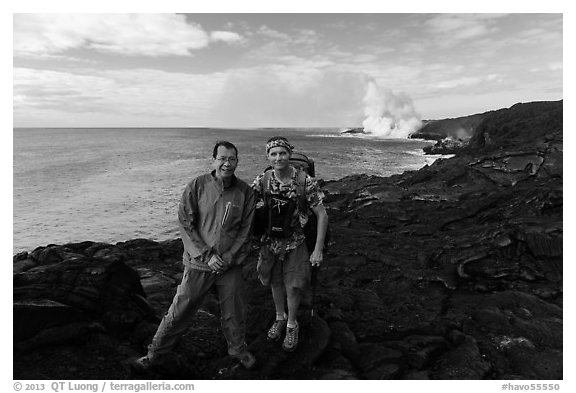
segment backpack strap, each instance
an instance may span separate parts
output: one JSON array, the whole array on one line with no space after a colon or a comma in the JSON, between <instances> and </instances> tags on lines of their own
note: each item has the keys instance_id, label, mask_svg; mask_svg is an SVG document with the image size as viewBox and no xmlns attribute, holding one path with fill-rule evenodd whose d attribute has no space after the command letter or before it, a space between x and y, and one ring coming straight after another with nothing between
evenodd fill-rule
<instances>
[{"instance_id":1,"label":"backpack strap","mask_svg":"<svg viewBox=\"0 0 576 393\"><path fill-rule=\"evenodd\" d=\"M270 192L270 184L271 174L272 170L270 169L265 171L263 176L262 183L263 194L264 200Z\"/></svg>"},{"instance_id":2,"label":"backpack strap","mask_svg":"<svg viewBox=\"0 0 576 393\"><path fill-rule=\"evenodd\" d=\"M305 191L306 183L306 172L301 169L297 169L296 184L296 190L298 198L298 208L300 212L304 212L308 215L308 205Z\"/></svg>"},{"instance_id":3,"label":"backpack strap","mask_svg":"<svg viewBox=\"0 0 576 393\"><path fill-rule=\"evenodd\" d=\"M266 227L263 232L267 235L270 235L271 229L271 210L269 205L270 195L270 182L272 169L267 169L264 173L262 180L262 197L266 214Z\"/></svg>"}]
</instances>

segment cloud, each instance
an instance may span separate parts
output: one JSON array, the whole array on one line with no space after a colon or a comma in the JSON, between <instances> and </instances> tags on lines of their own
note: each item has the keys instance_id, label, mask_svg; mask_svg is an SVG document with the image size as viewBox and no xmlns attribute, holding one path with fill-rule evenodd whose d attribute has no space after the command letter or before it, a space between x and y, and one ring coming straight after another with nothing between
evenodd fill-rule
<instances>
[{"instance_id":1,"label":"cloud","mask_svg":"<svg viewBox=\"0 0 576 393\"><path fill-rule=\"evenodd\" d=\"M265 25L262 25L256 32L256 34L273 39L279 41L290 41L290 36L277 30L271 28Z\"/></svg>"},{"instance_id":2,"label":"cloud","mask_svg":"<svg viewBox=\"0 0 576 393\"><path fill-rule=\"evenodd\" d=\"M215 31L210 34L210 36L211 40L216 41L221 41L229 43L233 43L242 42L244 38L240 35L236 33L227 31Z\"/></svg>"},{"instance_id":3,"label":"cloud","mask_svg":"<svg viewBox=\"0 0 576 393\"><path fill-rule=\"evenodd\" d=\"M207 47L211 41L238 42L242 39L237 33L222 31L210 33L203 30L201 26L187 23L185 16L173 14L14 14L14 55L58 54L73 49L91 49L101 52L125 55L138 55L153 56L176 55L184 56L190 55L190 51L197 50Z\"/></svg>"},{"instance_id":4,"label":"cloud","mask_svg":"<svg viewBox=\"0 0 576 393\"><path fill-rule=\"evenodd\" d=\"M14 79L14 95L20 98L14 102L14 113L37 108L52 109L61 109L66 111L75 112L86 110L97 110L100 102L105 92L116 89L114 81L104 77L92 75L80 75L64 72L15 68L13 73Z\"/></svg>"},{"instance_id":5,"label":"cloud","mask_svg":"<svg viewBox=\"0 0 576 393\"><path fill-rule=\"evenodd\" d=\"M321 35L317 32L313 30L309 29L299 29L294 36L292 44L299 46L312 46L318 44L320 41Z\"/></svg>"},{"instance_id":6,"label":"cloud","mask_svg":"<svg viewBox=\"0 0 576 393\"><path fill-rule=\"evenodd\" d=\"M366 75L359 73L344 72L334 69L321 70L302 66L293 65L255 68L239 70L230 75L214 112L216 118L232 120L238 124L245 124L251 126L338 126L359 125L363 117L363 98L365 94L368 79Z\"/></svg>"},{"instance_id":7,"label":"cloud","mask_svg":"<svg viewBox=\"0 0 576 393\"><path fill-rule=\"evenodd\" d=\"M94 124L155 127L180 126L250 127L255 126L359 126L364 118L364 101L369 78L366 74L335 69L317 69L304 62L299 64L264 66L203 75L173 73L149 69L63 72L18 68L14 69L14 122L16 127L33 126L89 126Z\"/></svg>"},{"instance_id":8,"label":"cloud","mask_svg":"<svg viewBox=\"0 0 576 393\"><path fill-rule=\"evenodd\" d=\"M326 44L320 47L322 35L311 29L291 29L289 33L284 32L270 28L266 25L262 25L257 29L253 35L254 39L260 42L246 57L261 61L274 61L280 57L295 54L308 58L315 56L319 53L323 53L327 51Z\"/></svg>"},{"instance_id":9,"label":"cloud","mask_svg":"<svg viewBox=\"0 0 576 393\"><path fill-rule=\"evenodd\" d=\"M467 77L463 77L455 79L441 81L434 84L432 88L443 89L455 89L464 87L467 88L481 84L487 82L499 82L503 79L497 75L492 74L485 76Z\"/></svg>"},{"instance_id":10,"label":"cloud","mask_svg":"<svg viewBox=\"0 0 576 393\"><path fill-rule=\"evenodd\" d=\"M509 98L523 89L533 89L536 98L543 91L562 91L562 16L541 17L461 14L414 15L409 28L398 29L393 23L379 25L382 30L355 37L357 24L350 22L348 30L335 32L320 24L262 24L275 21L265 18L251 24L238 22L218 25L209 18L203 28L180 15L160 14L14 14L14 65L31 67L14 71L14 121L25 121L39 111L50 111L58 122L74 115L94 116L96 125L100 118L126 119L125 125L303 126L316 125L359 126L365 116L363 102L368 78L392 92L406 92L420 112L425 115L425 106L435 109L440 101L447 111L465 105L459 102L451 104L442 97L471 100L475 94L489 99L490 92ZM186 55L196 55L193 63L186 58L152 59L124 59L124 55ZM143 67L143 64L168 70L128 69L118 71L118 67ZM211 45L219 46L214 50L198 51ZM100 56L94 51L106 52L109 56ZM52 71L31 68L49 67ZM32 55L43 60L30 59Z\"/></svg>"},{"instance_id":11,"label":"cloud","mask_svg":"<svg viewBox=\"0 0 576 393\"><path fill-rule=\"evenodd\" d=\"M550 71L562 71L563 69L563 64L560 62L553 62L547 64L543 67L534 67L529 69L529 72L534 73L540 72L542 73Z\"/></svg>"},{"instance_id":12,"label":"cloud","mask_svg":"<svg viewBox=\"0 0 576 393\"><path fill-rule=\"evenodd\" d=\"M121 119L128 126L181 126L204 125L210 123L211 110L224 85L226 78L224 74L193 75L144 69L127 70L93 71L84 74L20 68L14 68L14 121L17 126L29 126L33 121L44 126L48 123L57 126L68 123L67 119L76 116L95 116L100 123L106 123L108 118ZM44 114L49 111L53 119L34 118L35 112Z\"/></svg>"},{"instance_id":13,"label":"cloud","mask_svg":"<svg viewBox=\"0 0 576 393\"><path fill-rule=\"evenodd\" d=\"M559 71L563 70L563 64L560 62L555 62L553 63L549 63L547 66L549 70L554 71Z\"/></svg>"},{"instance_id":14,"label":"cloud","mask_svg":"<svg viewBox=\"0 0 576 393\"><path fill-rule=\"evenodd\" d=\"M507 14L440 14L431 18L424 22L424 26L428 31L431 36L433 36L436 43L442 46L450 46L465 41L487 35L496 31L495 23Z\"/></svg>"}]
</instances>

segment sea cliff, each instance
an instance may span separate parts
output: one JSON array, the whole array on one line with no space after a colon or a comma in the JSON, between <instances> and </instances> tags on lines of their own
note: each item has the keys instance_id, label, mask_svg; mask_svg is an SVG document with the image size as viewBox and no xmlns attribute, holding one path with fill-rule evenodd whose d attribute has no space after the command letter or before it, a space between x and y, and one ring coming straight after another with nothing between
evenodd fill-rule
<instances>
[{"instance_id":1,"label":"sea cliff","mask_svg":"<svg viewBox=\"0 0 576 393\"><path fill-rule=\"evenodd\" d=\"M333 236L314 291L310 291L301 308L301 344L294 353L286 353L264 339L275 314L269 290L259 284L255 271L257 247L244 266L247 296L248 344L260 363L253 372L244 370L226 356L226 346L219 328L218 300L211 294L173 354L151 373L143 376L132 371L125 360L144 354L162 315L166 312L182 274L180 239L163 242L140 239L114 244L89 242L45 246L14 256L14 379L490 379L562 379L563 319L563 144L562 101L520 104L482 115L464 146L456 150L454 158L437 160L432 166L386 178L358 175L323 183Z\"/></svg>"}]
</instances>

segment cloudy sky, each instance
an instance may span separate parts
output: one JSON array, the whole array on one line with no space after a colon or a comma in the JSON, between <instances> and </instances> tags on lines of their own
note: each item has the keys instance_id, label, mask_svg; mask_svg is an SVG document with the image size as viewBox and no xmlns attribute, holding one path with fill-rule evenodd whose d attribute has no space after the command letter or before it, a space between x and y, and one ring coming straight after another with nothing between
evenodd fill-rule
<instances>
[{"instance_id":1,"label":"cloudy sky","mask_svg":"<svg viewBox=\"0 0 576 393\"><path fill-rule=\"evenodd\" d=\"M166 14L13 14L13 119L15 127L171 127L194 126L231 127L312 126L359 126L374 109L385 112L391 109L415 111L421 119L435 119L467 115L510 106L518 102L563 99L563 14L416 14Z\"/></svg>"}]
</instances>

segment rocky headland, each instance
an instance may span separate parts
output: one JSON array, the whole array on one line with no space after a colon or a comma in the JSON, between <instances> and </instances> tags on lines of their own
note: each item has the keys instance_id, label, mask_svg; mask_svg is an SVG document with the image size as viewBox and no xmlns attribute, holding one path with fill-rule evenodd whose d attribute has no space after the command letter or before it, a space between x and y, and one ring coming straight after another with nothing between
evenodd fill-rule
<instances>
[{"instance_id":1,"label":"rocky headland","mask_svg":"<svg viewBox=\"0 0 576 393\"><path fill-rule=\"evenodd\" d=\"M419 170L385 178L359 175L323 183L333 236L315 288L304 301L301 311L301 344L295 352L287 354L264 338L274 316L270 292L259 284L255 271L257 248L244 266L248 307L248 342L260 365L248 372L226 356L226 346L219 327L219 311L215 296L210 295L173 354L149 375L135 374L125 362L129 358L143 355L163 313L167 310L182 274L180 239L162 242L140 239L114 244L90 242L44 246L13 257L14 347L14 379L563 379L563 138L562 101L529 103L483 114L464 145L449 159L442 159Z\"/></svg>"}]
</instances>

